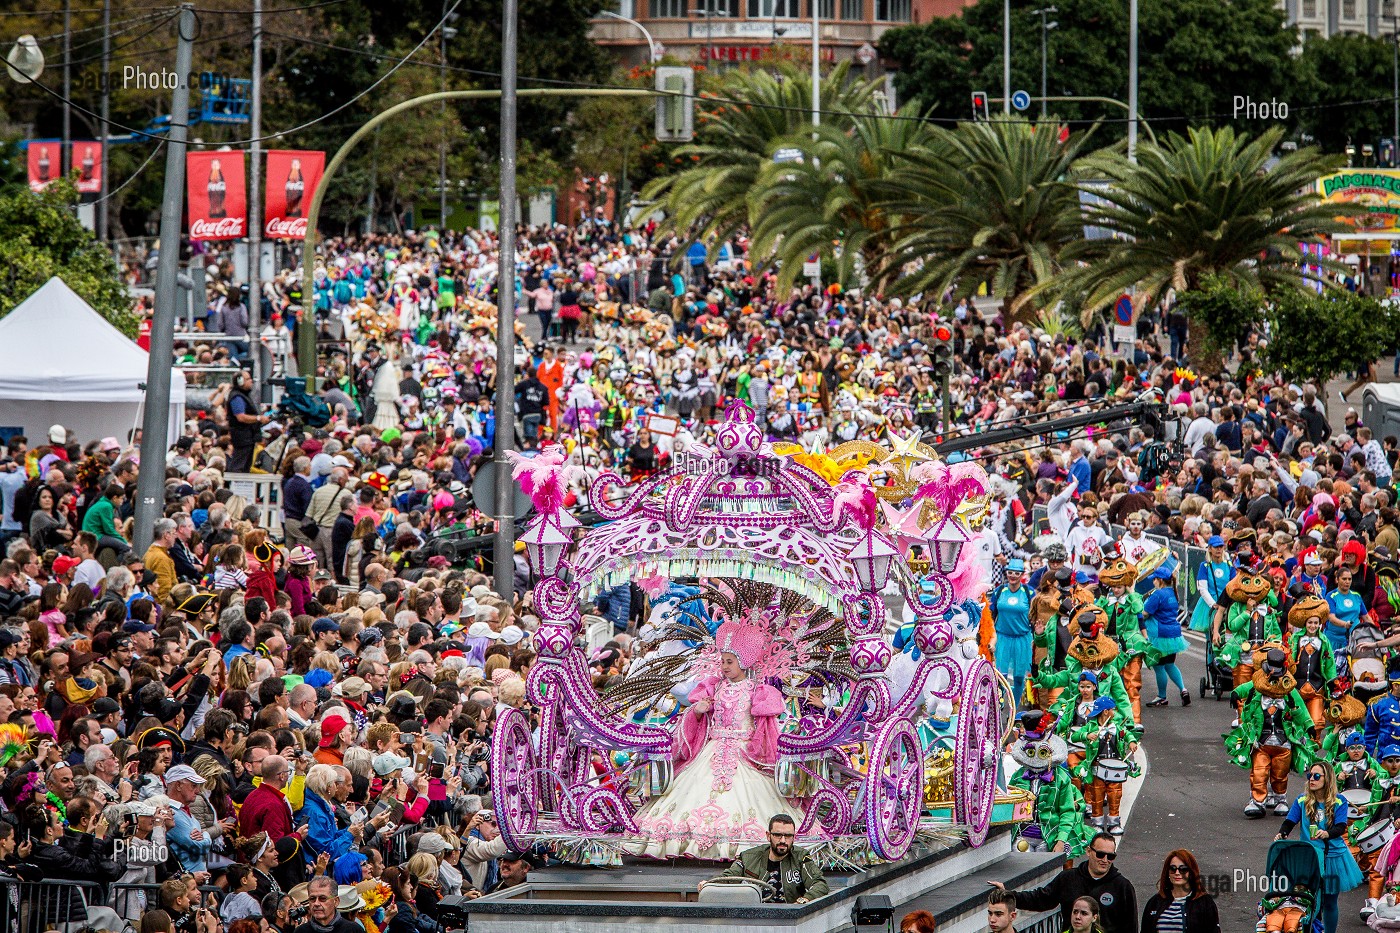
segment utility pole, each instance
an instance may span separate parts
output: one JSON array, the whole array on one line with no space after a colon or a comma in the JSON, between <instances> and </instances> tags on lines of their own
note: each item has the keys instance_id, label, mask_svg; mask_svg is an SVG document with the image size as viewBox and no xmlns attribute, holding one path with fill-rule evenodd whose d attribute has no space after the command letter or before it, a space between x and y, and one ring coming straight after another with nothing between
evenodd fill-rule
<instances>
[{"instance_id":1,"label":"utility pole","mask_svg":"<svg viewBox=\"0 0 1400 933\"><path fill-rule=\"evenodd\" d=\"M812 24L811 75L811 98L812 124L814 131L820 124L820 48L819 25L819 0L809 0L811 7Z\"/></svg>"},{"instance_id":2,"label":"utility pole","mask_svg":"<svg viewBox=\"0 0 1400 933\"><path fill-rule=\"evenodd\" d=\"M1138 107L1138 0L1129 0L1129 83L1130 81L1128 102L1129 116L1127 146L1127 155L1130 162L1136 162Z\"/></svg>"},{"instance_id":3,"label":"utility pole","mask_svg":"<svg viewBox=\"0 0 1400 933\"><path fill-rule=\"evenodd\" d=\"M109 237L109 174L110 60L110 26L111 0L103 0L101 91L100 111L102 124L101 131L100 183L101 189L98 202L97 233L99 240L105 243Z\"/></svg>"},{"instance_id":4,"label":"utility pole","mask_svg":"<svg viewBox=\"0 0 1400 933\"><path fill-rule=\"evenodd\" d=\"M170 388L173 359L173 338L178 290L179 258L185 183L185 168L189 94L186 79L192 68L192 46L197 30L193 4L181 4L177 22L178 39L175 72L179 76L172 94L161 219L155 302L150 335L149 366L146 388L147 397L142 424L141 463L135 507L134 545L137 553L143 554L152 541L153 523L160 517L164 501L165 463L169 444Z\"/></svg>"},{"instance_id":5,"label":"utility pole","mask_svg":"<svg viewBox=\"0 0 1400 933\"><path fill-rule=\"evenodd\" d=\"M446 164L447 156L446 133L447 103L444 99L440 108L441 121L439 145L439 178L440 236L445 237L447 212L447 168ZM447 88L446 57L447 27L446 23L447 15L446 11L447 1L443 0L442 7L442 24L439 28L440 74L440 91L446 92Z\"/></svg>"},{"instance_id":6,"label":"utility pole","mask_svg":"<svg viewBox=\"0 0 1400 933\"><path fill-rule=\"evenodd\" d=\"M1004 0L1003 20L1003 113L1009 116L1011 112L1011 15L1010 0Z\"/></svg>"},{"instance_id":7,"label":"utility pole","mask_svg":"<svg viewBox=\"0 0 1400 933\"><path fill-rule=\"evenodd\" d=\"M514 445L514 370L516 178L517 52L518 45L517 0L503 0L500 129L500 155L497 362L496 371L496 420L494 449L497 525L493 554L495 590L508 604L513 598L514 576L514 481L506 454Z\"/></svg>"},{"instance_id":8,"label":"utility pole","mask_svg":"<svg viewBox=\"0 0 1400 933\"><path fill-rule=\"evenodd\" d=\"M72 143L71 126L71 0L65 0L63 18L63 75L62 142L60 158L62 176L68 178L72 168L71 143Z\"/></svg>"},{"instance_id":9,"label":"utility pole","mask_svg":"<svg viewBox=\"0 0 1400 933\"><path fill-rule=\"evenodd\" d=\"M250 170L248 192L249 227L248 290L248 349L252 364L253 398L260 404L262 400L262 346L260 340L261 289L260 266L263 226L262 196L261 103L262 0L253 0L252 19L252 62L250 96ZM196 296L196 300L202 300L202 296Z\"/></svg>"},{"instance_id":10,"label":"utility pole","mask_svg":"<svg viewBox=\"0 0 1400 933\"><path fill-rule=\"evenodd\" d=\"M1059 11L1055 6L1033 10L1031 15L1039 15L1041 19L1041 117L1043 121L1047 116L1047 59L1048 31L1058 26L1057 22L1047 22L1048 15Z\"/></svg>"}]
</instances>

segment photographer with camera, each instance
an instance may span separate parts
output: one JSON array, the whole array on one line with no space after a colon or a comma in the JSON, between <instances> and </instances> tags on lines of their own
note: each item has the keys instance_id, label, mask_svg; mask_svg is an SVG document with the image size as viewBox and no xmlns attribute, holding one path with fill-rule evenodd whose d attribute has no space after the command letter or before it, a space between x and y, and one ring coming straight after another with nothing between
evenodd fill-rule
<instances>
[{"instance_id":1,"label":"photographer with camera","mask_svg":"<svg viewBox=\"0 0 1400 933\"><path fill-rule=\"evenodd\" d=\"M174 826L173 808L160 797L153 797L143 801L132 801L117 808L125 811L116 829L113 849L116 860L126 868L117 883L115 907L119 914L128 920L137 921L148 906L146 891L134 885L154 886L158 880L158 871L169 859L170 851L165 838L166 831Z\"/></svg>"}]
</instances>

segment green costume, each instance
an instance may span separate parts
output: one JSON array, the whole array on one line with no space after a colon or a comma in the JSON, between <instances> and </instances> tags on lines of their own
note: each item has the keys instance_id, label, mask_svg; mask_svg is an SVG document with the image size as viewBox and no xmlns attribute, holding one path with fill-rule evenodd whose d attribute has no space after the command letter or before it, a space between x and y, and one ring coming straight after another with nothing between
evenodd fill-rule
<instances>
[{"instance_id":1,"label":"green costume","mask_svg":"<svg viewBox=\"0 0 1400 933\"><path fill-rule=\"evenodd\" d=\"M1320 633L1316 636L1311 636L1320 640L1320 646L1318 650L1320 671L1323 679L1323 692L1325 697L1326 687L1334 681L1338 674L1334 651L1328 638ZM1296 665L1300 657L1299 643L1304 637L1308 637L1306 631L1299 629L1291 632L1288 641L1289 654L1294 660ZM1302 684L1302 674L1295 670L1295 674Z\"/></svg>"},{"instance_id":2,"label":"green costume","mask_svg":"<svg viewBox=\"0 0 1400 933\"><path fill-rule=\"evenodd\" d=\"M1074 786L1069 769L1063 765L1052 766L1050 780L1033 780L1025 766L1021 768L1011 777L1010 786L1019 787L1031 793L1035 798L1033 820L1040 826L1046 849L1053 849L1060 841L1065 844L1065 854L1070 857L1079 857L1088 846L1093 834L1086 822L1087 805L1080 790Z\"/></svg>"},{"instance_id":3,"label":"green costume","mask_svg":"<svg viewBox=\"0 0 1400 933\"><path fill-rule=\"evenodd\" d=\"M1247 770L1251 768L1253 752L1263 730L1263 696L1259 694L1253 682L1243 684L1233 691L1233 696L1238 700L1241 712L1240 725L1223 736L1226 750L1230 760L1239 767ZM1285 695L1284 732L1293 749L1291 770L1301 775L1320 753L1312 738L1313 722L1300 694L1294 689Z\"/></svg>"},{"instance_id":4,"label":"green costume","mask_svg":"<svg viewBox=\"0 0 1400 933\"><path fill-rule=\"evenodd\" d=\"M1229 607L1225 624L1226 640L1216 655L1220 663L1233 668L1243 662L1252 664L1252 656L1247 656L1244 647L1249 634L1251 612L1245 603L1234 603ZM1263 631L1264 637L1261 642L1252 643L1251 652L1262 642L1282 642L1282 635L1276 612L1266 609Z\"/></svg>"},{"instance_id":5,"label":"green costume","mask_svg":"<svg viewBox=\"0 0 1400 933\"><path fill-rule=\"evenodd\" d=\"M1094 781L1094 767L1101 752L1099 739L1101 727L1097 721L1092 721L1073 730L1070 739L1085 749L1085 757L1073 772L1074 776L1086 784ZM1137 738L1131 727L1124 729L1120 722L1111 742L1111 754L1107 756L1120 759L1129 763L1129 776L1136 777L1141 774L1140 766L1132 757L1133 745Z\"/></svg>"},{"instance_id":6,"label":"green costume","mask_svg":"<svg viewBox=\"0 0 1400 933\"><path fill-rule=\"evenodd\" d=\"M1120 647L1120 656L1129 661L1136 657L1147 657L1153 652L1142 622L1144 597L1130 589L1123 597L1101 596L1094 603L1108 616L1109 624L1106 630Z\"/></svg>"},{"instance_id":7,"label":"green costume","mask_svg":"<svg viewBox=\"0 0 1400 933\"><path fill-rule=\"evenodd\" d=\"M1064 670L1036 675L1033 680L1036 686L1045 689L1062 688L1064 691L1050 708L1049 712L1058 717L1059 721L1067 723L1073 719L1075 708L1079 701L1077 686L1083 668L1079 661L1071 657L1066 657ZM1136 724L1132 716L1132 706L1119 671L1123 656L1121 655L1098 672L1099 680L1096 690L1096 695L1110 697L1116 705L1115 718L1124 730L1136 730Z\"/></svg>"}]
</instances>

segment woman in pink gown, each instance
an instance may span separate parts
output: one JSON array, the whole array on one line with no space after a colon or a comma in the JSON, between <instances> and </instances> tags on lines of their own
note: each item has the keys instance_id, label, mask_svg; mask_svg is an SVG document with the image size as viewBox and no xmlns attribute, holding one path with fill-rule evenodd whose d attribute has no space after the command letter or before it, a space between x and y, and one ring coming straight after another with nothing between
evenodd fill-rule
<instances>
[{"instance_id":1,"label":"woman in pink gown","mask_svg":"<svg viewBox=\"0 0 1400 933\"><path fill-rule=\"evenodd\" d=\"M704 677L690 694L691 705L678 724L673 757L676 773L668 791L648 802L636 816L644 840L635 853L661 858L678 856L731 861L741 851L766 841L765 830L771 816L787 812L800 823L801 811L778 793L772 772L777 759L778 719L784 708L781 691L749 675L768 647L768 637L761 627L748 623L727 621L716 632L720 676Z\"/></svg>"}]
</instances>

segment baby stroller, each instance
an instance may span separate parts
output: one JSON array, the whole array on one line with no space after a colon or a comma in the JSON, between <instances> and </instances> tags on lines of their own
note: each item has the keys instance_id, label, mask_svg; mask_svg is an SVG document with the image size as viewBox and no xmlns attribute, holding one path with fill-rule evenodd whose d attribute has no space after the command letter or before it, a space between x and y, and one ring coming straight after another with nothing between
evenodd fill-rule
<instances>
[{"instance_id":1,"label":"baby stroller","mask_svg":"<svg viewBox=\"0 0 1400 933\"><path fill-rule=\"evenodd\" d=\"M1316 892L1321 891L1323 882L1323 856L1311 842L1300 840L1280 840L1272 843L1267 853L1265 875L1271 889L1259 902L1256 931L1277 931L1281 933L1320 933L1322 926L1321 913Z\"/></svg>"},{"instance_id":2,"label":"baby stroller","mask_svg":"<svg viewBox=\"0 0 1400 933\"><path fill-rule=\"evenodd\" d=\"M1364 702L1368 703L1379 694L1389 690L1385 662L1375 644L1385 636L1382 630L1368 617L1363 617L1356 622L1349 633L1345 653L1346 657L1345 666L1350 671L1353 683L1353 693Z\"/></svg>"},{"instance_id":3,"label":"baby stroller","mask_svg":"<svg viewBox=\"0 0 1400 933\"><path fill-rule=\"evenodd\" d=\"M1210 691L1217 702L1233 690L1233 672L1219 663L1216 655L1217 647L1207 632L1205 652L1205 674L1200 678L1199 695L1203 700Z\"/></svg>"}]
</instances>

